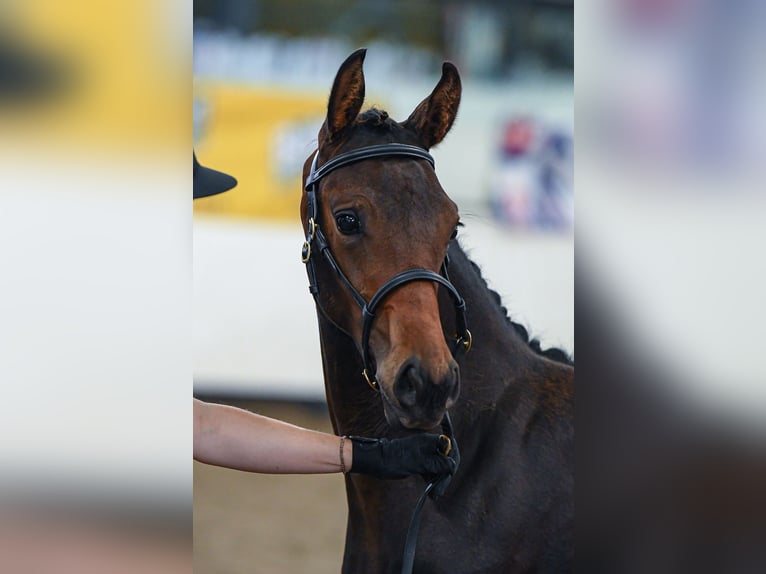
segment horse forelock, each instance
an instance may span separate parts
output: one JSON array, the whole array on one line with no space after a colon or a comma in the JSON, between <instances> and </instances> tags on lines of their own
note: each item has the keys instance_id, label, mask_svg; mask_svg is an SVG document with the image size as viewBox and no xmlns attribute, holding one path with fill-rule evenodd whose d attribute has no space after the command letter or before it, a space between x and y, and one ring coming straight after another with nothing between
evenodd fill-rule
<instances>
[{"instance_id":1,"label":"horse forelock","mask_svg":"<svg viewBox=\"0 0 766 574\"><path fill-rule=\"evenodd\" d=\"M375 107L371 107L358 115L354 123L355 135L368 145L379 143L402 143L424 147L415 132L395 120L385 111Z\"/></svg>"},{"instance_id":2,"label":"horse forelock","mask_svg":"<svg viewBox=\"0 0 766 574\"><path fill-rule=\"evenodd\" d=\"M389 127L394 123L386 111L373 107L358 115L356 119L356 124L374 128Z\"/></svg>"},{"instance_id":3,"label":"horse forelock","mask_svg":"<svg viewBox=\"0 0 766 574\"><path fill-rule=\"evenodd\" d=\"M344 132L343 137L333 141L329 141L320 129L319 141L325 144L321 147L327 146L324 152L328 159L340 153L356 147L386 143L403 143L422 147L415 134L391 117L386 111L373 106L358 114L349 129Z\"/></svg>"}]
</instances>

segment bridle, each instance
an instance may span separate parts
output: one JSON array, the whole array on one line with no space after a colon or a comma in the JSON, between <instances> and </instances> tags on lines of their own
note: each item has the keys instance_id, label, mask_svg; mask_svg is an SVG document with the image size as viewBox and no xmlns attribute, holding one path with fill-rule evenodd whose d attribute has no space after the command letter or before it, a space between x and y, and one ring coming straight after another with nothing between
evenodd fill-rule
<instances>
[{"instance_id":1,"label":"bridle","mask_svg":"<svg viewBox=\"0 0 766 574\"><path fill-rule=\"evenodd\" d=\"M409 144L391 143L365 147L340 154L318 167L318 149L315 153L305 185L307 200L307 236L302 248L302 260L306 267L309 280L309 288L319 310L329 318L321 305L315 265L315 253L320 252L361 309L363 318L362 340L363 378L373 390L379 392L379 384L370 376L373 372L369 344L369 340L376 311L381 302L397 288L414 281L432 281L444 286L452 298L456 312L457 334L451 348L454 359L469 351L472 343L472 336L467 327L465 302L449 279L448 272L449 259L446 255L441 268L441 274L422 268L408 269L396 274L384 283L368 302L350 281L333 256L328 243L317 221L319 212L319 181L333 171L349 164L364 160L385 157L406 157L425 160L434 168L434 158L424 149ZM437 497L443 494L452 478L448 473L431 480L418 501L412 515L405 542L401 574L408 574L412 572L422 509L428 496ZM459 466L460 456L449 413L445 413L442 426L447 443L446 456L452 451L452 457Z\"/></svg>"},{"instance_id":2,"label":"bridle","mask_svg":"<svg viewBox=\"0 0 766 574\"><path fill-rule=\"evenodd\" d=\"M319 210L319 183L321 179L336 169L359 161L382 157L407 157L426 160L434 168L434 159L426 150L415 146L397 143L390 143L365 147L340 154L317 168L318 150L315 152L305 187L307 203L307 234L302 250L302 261L306 265L309 282L309 289L322 313L329 317L320 304L314 253L320 252L362 310L363 319L362 340L363 378L375 391L379 390L379 386L372 376L372 359L369 347L369 340L376 311L380 303L394 290L413 281L433 281L445 287L453 300L456 310L457 334L451 350L454 357L469 351L472 343L471 334L467 327L465 302L449 279L447 268L450 260L446 256L440 274L424 268L412 268L396 274L383 284L368 302L350 281L333 256L325 236L317 222Z\"/></svg>"}]
</instances>

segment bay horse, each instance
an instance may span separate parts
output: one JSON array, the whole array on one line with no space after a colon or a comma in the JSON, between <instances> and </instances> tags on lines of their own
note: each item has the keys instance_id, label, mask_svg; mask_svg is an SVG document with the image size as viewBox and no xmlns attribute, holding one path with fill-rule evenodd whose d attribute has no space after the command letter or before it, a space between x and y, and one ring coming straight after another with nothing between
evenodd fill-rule
<instances>
[{"instance_id":1,"label":"bay horse","mask_svg":"<svg viewBox=\"0 0 766 574\"><path fill-rule=\"evenodd\" d=\"M305 161L301 217L306 235L302 254L316 302L327 403L336 434L395 438L422 431L437 432L448 410L461 455L460 466L442 496L425 503L414 565L416 573L466 573L565 572L573 570L573 453L574 367L568 355L559 349L542 350L522 326L510 321L498 295L490 290L477 267L466 255L455 236L460 225L457 206L441 188L428 150L443 140L455 120L462 92L457 67L445 61L439 83L403 123L392 120L385 111L372 108L361 113L365 89L363 70L364 50L357 50L340 66L331 89L326 117L318 135L317 150ZM349 510L342 572L373 574L399 572L409 517L425 483L420 477L389 481L350 473L345 478Z\"/></svg>"}]
</instances>

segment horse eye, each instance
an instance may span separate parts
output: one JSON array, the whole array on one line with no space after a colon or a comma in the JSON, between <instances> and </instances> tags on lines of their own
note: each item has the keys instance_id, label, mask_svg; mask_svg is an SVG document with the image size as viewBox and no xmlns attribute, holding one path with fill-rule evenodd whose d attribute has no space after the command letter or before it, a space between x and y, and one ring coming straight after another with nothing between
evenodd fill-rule
<instances>
[{"instance_id":1,"label":"horse eye","mask_svg":"<svg viewBox=\"0 0 766 574\"><path fill-rule=\"evenodd\" d=\"M454 240L457 237L458 233L458 227L456 226L453 230L451 236L450 235L450 240Z\"/></svg>"},{"instance_id":2,"label":"horse eye","mask_svg":"<svg viewBox=\"0 0 766 574\"><path fill-rule=\"evenodd\" d=\"M360 223L358 217L352 212L347 211L336 214L335 218L337 226L341 233L348 235L358 233L360 229Z\"/></svg>"}]
</instances>

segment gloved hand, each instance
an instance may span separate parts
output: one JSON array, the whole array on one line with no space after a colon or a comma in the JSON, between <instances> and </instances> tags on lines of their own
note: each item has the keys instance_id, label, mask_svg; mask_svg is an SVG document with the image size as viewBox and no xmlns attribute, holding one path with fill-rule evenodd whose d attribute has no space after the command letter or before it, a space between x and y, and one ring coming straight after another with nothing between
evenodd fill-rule
<instances>
[{"instance_id":1,"label":"gloved hand","mask_svg":"<svg viewBox=\"0 0 766 574\"><path fill-rule=\"evenodd\" d=\"M413 474L430 475L453 475L458 465L454 459L443 454L445 446L444 440L435 434L418 434L409 437L398 439L375 439L351 436L353 451L352 467L349 472L368 474L381 478L404 478Z\"/></svg>"}]
</instances>

